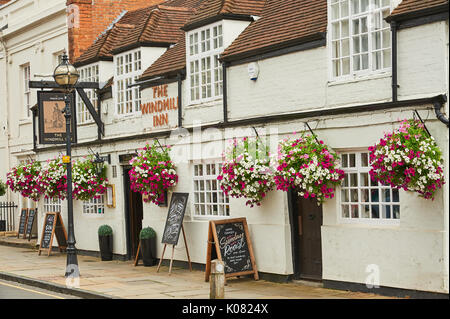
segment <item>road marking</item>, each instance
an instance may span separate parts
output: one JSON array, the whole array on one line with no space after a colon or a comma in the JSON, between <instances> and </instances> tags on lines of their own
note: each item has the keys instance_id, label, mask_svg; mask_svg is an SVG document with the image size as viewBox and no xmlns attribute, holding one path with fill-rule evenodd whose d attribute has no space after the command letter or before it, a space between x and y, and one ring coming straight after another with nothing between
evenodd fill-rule
<instances>
[{"instance_id":1,"label":"road marking","mask_svg":"<svg viewBox=\"0 0 450 319\"><path fill-rule=\"evenodd\" d=\"M7 284L0 282L0 285L2 285L10 287L19 289L30 292L44 295L52 297L59 299L65 299L65 298L54 295L49 294L33 290L25 288L20 287L18 286Z\"/></svg>"}]
</instances>

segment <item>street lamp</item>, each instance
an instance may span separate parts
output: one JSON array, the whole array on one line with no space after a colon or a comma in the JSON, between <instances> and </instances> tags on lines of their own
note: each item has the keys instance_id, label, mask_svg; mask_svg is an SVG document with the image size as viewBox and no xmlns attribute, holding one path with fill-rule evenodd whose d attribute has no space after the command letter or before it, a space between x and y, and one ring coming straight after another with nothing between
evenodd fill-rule
<instances>
[{"instance_id":1,"label":"street lamp","mask_svg":"<svg viewBox=\"0 0 450 319\"><path fill-rule=\"evenodd\" d=\"M71 138L71 131L70 127L71 117L70 95L79 79L79 74L76 68L70 64L67 56L64 52L62 59L62 62L55 68L53 75L55 82L63 89L64 93L65 108L63 112L65 114L66 124L66 154L68 158L67 165L67 189L68 211L68 234L67 261L65 277L79 277L78 264L75 243L76 243L74 234L73 213L72 184ZM73 128L74 131L77 128Z\"/></svg>"},{"instance_id":2,"label":"street lamp","mask_svg":"<svg viewBox=\"0 0 450 319\"><path fill-rule=\"evenodd\" d=\"M97 176L101 176L103 171L104 165L105 160L99 156L98 152L95 156L95 159L93 160L95 167Z\"/></svg>"}]
</instances>

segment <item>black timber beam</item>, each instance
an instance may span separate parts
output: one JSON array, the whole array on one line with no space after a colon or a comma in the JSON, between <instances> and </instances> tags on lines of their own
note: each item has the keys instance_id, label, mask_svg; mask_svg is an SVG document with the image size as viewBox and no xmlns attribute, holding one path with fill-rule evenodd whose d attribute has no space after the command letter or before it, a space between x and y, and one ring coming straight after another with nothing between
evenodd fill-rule
<instances>
[{"instance_id":1,"label":"black timber beam","mask_svg":"<svg viewBox=\"0 0 450 319\"><path fill-rule=\"evenodd\" d=\"M77 87L76 90L92 116L97 125L99 129L99 131L103 136L105 135L104 128L104 124L101 120L99 115L94 108L94 107L88 97L84 91L84 89L82 88Z\"/></svg>"},{"instance_id":2,"label":"black timber beam","mask_svg":"<svg viewBox=\"0 0 450 319\"><path fill-rule=\"evenodd\" d=\"M61 88L56 82L52 81L29 81L29 87L35 89L59 89ZM99 83L97 82L80 82L75 85L75 88L92 89L99 89Z\"/></svg>"}]
</instances>

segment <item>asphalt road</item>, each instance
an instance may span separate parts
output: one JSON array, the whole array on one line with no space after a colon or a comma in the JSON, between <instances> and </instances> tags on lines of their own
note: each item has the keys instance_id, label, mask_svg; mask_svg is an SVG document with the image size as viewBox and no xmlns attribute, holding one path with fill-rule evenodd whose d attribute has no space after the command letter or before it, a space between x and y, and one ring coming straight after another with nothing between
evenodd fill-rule
<instances>
[{"instance_id":1,"label":"asphalt road","mask_svg":"<svg viewBox=\"0 0 450 319\"><path fill-rule=\"evenodd\" d=\"M0 280L0 299L77 299L75 296L65 295L26 285L13 282L5 281Z\"/></svg>"}]
</instances>

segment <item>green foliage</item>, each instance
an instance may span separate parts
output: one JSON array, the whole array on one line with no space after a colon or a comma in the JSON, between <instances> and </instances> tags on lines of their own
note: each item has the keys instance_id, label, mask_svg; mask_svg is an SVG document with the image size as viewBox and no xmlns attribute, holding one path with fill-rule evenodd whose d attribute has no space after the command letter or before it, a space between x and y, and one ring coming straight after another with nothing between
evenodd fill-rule
<instances>
[{"instance_id":1,"label":"green foliage","mask_svg":"<svg viewBox=\"0 0 450 319\"><path fill-rule=\"evenodd\" d=\"M156 233L153 228L149 227L145 227L147 228L143 228L140 233L140 239L145 239L154 238L156 237Z\"/></svg>"},{"instance_id":2,"label":"green foliage","mask_svg":"<svg viewBox=\"0 0 450 319\"><path fill-rule=\"evenodd\" d=\"M0 181L0 196L2 196L6 194L6 185L1 179Z\"/></svg>"},{"instance_id":3,"label":"green foliage","mask_svg":"<svg viewBox=\"0 0 450 319\"><path fill-rule=\"evenodd\" d=\"M99 227L98 231L98 235L101 236L107 236L112 235L113 231L111 227L107 225L103 225Z\"/></svg>"}]
</instances>

